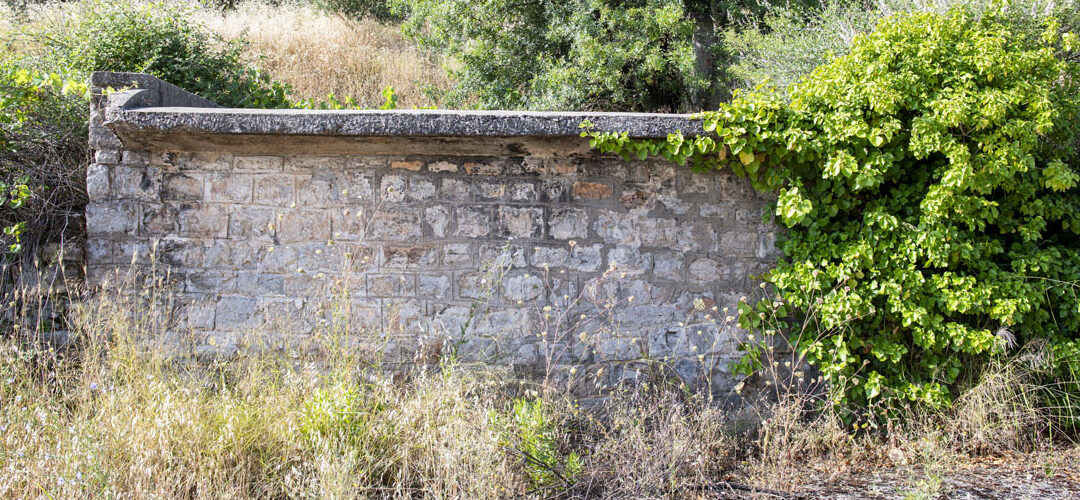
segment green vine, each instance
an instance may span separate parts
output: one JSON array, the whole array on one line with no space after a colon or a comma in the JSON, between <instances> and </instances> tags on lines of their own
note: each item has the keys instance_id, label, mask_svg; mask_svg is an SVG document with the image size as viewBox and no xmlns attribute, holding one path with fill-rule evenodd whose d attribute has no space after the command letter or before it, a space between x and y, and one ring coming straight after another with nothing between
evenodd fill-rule
<instances>
[{"instance_id":1,"label":"green vine","mask_svg":"<svg viewBox=\"0 0 1080 500\"><path fill-rule=\"evenodd\" d=\"M990 15L979 18L956 10L948 14L910 14L887 19L874 32L856 39L850 53L818 68L785 95L763 90L739 95L716 111L699 113L705 134L688 138L677 132L664 140L642 140L581 125L593 148L628 158L660 157L701 170L730 168L761 191L776 193L775 216L789 229L778 244L785 256L763 279L776 289L783 303L802 313L788 322L811 325L811 329L792 328L791 342L834 386L846 388L844 402L853 407L876 408L907 402L937 407L948 404L964 381L975 377L982 362L1026 342L1047 343L1053 349L1075 345L1080 337L1080 200L1077 149L1080 109L1076 37L1049 21L1040 36L1021 31ZM773 303L742 307L741 325L754 330L766 329Z\"/></svg>"}]
</instances>

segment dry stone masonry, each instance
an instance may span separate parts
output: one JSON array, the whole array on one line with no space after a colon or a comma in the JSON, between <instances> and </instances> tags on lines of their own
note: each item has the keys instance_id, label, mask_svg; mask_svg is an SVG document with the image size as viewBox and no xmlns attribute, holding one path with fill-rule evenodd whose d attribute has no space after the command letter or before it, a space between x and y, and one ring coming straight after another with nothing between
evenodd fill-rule
<instances>
[{"instance_id":1,"label":"dry stone masonry","mask_svg":"<svg viewBox=\"0 0 1080 500\"><path fill-rule=\"evenodd\" d=\"M292 343L320 331L341 330L396 362L431 362L442 356L511 365L521 371L570 381L580 394L591 394L641 376L658 361L691 384L708 383L719 394L732 388L729 364L736 359L737 331L728 319L740 298L754 293L758 276L775 257L775 229L760 218L768 201L728 172L698 173L663 161L625 161L590 151L577 126L587 118L602 130L628 131L638 137L663 137L676 130L694 134L701 126L681 115L420 111L325 111L224 109L147 75L96 73L90 136L94 159L87 176L88 275L91 283L106 286L134 265L166 270L183 304L174 330L191 335L196 343L226 352L257 336Z\"/></svg>"}]
</instances>

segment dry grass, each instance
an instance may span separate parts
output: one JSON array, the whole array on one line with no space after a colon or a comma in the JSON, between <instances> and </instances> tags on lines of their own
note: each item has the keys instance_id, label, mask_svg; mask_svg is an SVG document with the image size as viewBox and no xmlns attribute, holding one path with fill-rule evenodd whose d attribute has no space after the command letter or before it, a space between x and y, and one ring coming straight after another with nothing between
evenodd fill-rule
<instances>
[{"instance_id":1,"label":"dry grass","mask_svg":"<svg viewBox=\"0 0 1080 500\"><path fill-rule=\"evenodd\" d=\"M247 54L250 61L277 79L291 85L297 98L323 100L331 93L339 98L353 97L361 107L376 107L384 102L380 91L391 85L397 94L399 108L424 107L437 104L425 95L425 88L447 89L451 84L445 70L419 51L414 44L404 39L398 27L383 25L372 20L356 21L316 11L308 6L290 4L274 7L255 2L247 2L235 11L224 13L208 10L200 11L194 18L226 39L246 39L249 43Z\"/></svg>"}]
</instances>

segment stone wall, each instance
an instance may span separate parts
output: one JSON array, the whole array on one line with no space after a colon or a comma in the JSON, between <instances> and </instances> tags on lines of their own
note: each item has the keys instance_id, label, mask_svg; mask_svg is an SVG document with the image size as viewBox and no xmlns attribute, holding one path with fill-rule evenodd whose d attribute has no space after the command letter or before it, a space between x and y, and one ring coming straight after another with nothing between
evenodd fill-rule
<instances>
[{"instance_id":1,"label":"stone wall","mask_svg":"<svg viewBox=\"0 0 1080 500\"><path fill-rule=\"evenodd\" d=\"M711 383L718 393L732 387L728 366L736 358L737 331L729 319L739 299L757 289L755 279L775 257L773 227L760 222L767 200L728 172L697 173L663 161L625 161L591 152L576 130L582 119L645 136L663 136L677 126L692 132L693 122L675 116L419 112L321 112L224 110L143 75L95 73L91 139L95 162L88 170L88 274L92 284L107 285L116 272L154 261L159 270L167 269L184 305L173 328L220 353L257 337L296 343L321 330L345 331L351 338L376 344L388 361L431 362L452 352L462 360L504 363L530 373L570 380L582 395L637 377L657 359L691 384ZM108 93L106 87L131 89Z\"/></svg>"}]
</instances>

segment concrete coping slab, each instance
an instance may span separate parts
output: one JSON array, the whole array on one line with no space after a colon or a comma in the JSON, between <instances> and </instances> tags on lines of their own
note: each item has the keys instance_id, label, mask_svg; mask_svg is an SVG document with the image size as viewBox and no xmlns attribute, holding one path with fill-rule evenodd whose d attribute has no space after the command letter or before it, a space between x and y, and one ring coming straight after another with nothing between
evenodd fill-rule
<instances>
[{"instance_id":1,"label":"concrete coping slab","mask_svg":"<svg viewBox=\"0 0 1080 500\"><path fill-rule=\"evenodd\" d=\"M356 138L412 139L429 138L576 139L580 142L581 124L589 120L597 131L626 133L634 138L664 138L677 131L690 136L703 133L701 121L684 114L578 112L486 111L456 110L325 110L224 108L150 75L131 73L96 72L90 79L95 93L107 98L103 124L130 147L142 145L168 146L170 142L184 143L195 137L211 142L228 141L234 143L252 141L264 143L290 137L310 141L325 138L341 139Z\"/></svg>"}]
</instances>

